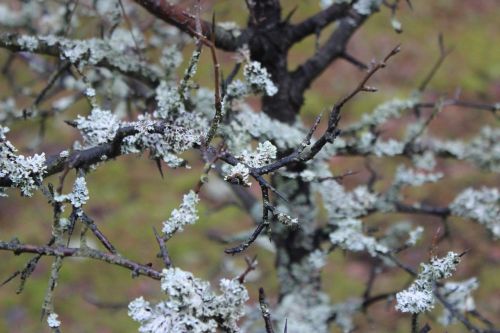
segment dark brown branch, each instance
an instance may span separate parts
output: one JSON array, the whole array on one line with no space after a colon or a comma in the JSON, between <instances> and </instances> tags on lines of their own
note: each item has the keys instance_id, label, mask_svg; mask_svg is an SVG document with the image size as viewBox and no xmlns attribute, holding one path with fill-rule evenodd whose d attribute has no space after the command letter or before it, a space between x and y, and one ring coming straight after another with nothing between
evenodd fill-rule
<instances>
[{"instance_id":1,"label":"dark brown branch","mask_svg":"<svg viewBox=\"0 0 500 333\"><path fill-rule=\"evenodd\" d=\"M350 54L346 52L344 52L340 57L348 62L352 64L358 68L362 70L368 70L369 68L366 64L356 58Z\"/></svg>"},{"instance_id":2,"label":"dark brown branch","mask_svg":"<svg viewBox=\"0 0 500 333\"><path fill-rule=\"evenodd\" d=\"M280 23L281 13L281 6L279 0L245 0L248 10L250 14L249 26L253 27L257 27L259 29L266 29Z\"/></svg>"},{"instance_id":3,"label":"dark brown branch","mask_svg":"<svg viewBox=\"0 0 500 333\"><path fill-rule=\"evenodd\" d=\"M500 109L500 105L498 104L476 102L474 101L467 101L453 98L451 99L447 99L437 102L427 102L417 103L414 108L436 108L439 104L441 107L454 106L487 111L498 117Z\"/></svg>"},{"instance_id":4,"label":"dark brown branch","mask_svg":"<svg viewBox=\"0 0 500 333\"><path fill-rule=\"evenodd\" d=\"M259 236L262 232L268 228L269 224L269 212L271 208L269 205L269 194L268 189L265 184L260 183L262 195L263 205L263 214L261 223L257 227L252 234L249 239L248 239L236 247L225 249L224 253L231 254L236 254L241 252L248 248Z\"/></svg>"},{"instance_id":5,"label":"dark brown branch","mask_svg":"<svg viewBox=\"0 0 500 333\"><path fill-rule=\"evenodd\" d=\"M435 75L443 63L447 56L451 53L453 49L452 48L446 49L445 48L442 34L439 34L438 41L439 49L440 53L439 57L436 62L422 82L419 86L418 90L421 92L425 90L427 86Z\"/></svg>"},{"instance_id":6,"label":"dark brown branch","mask_svg":"<svg viewBox=\"0 0 500 333\"><path fill-rule=\"evenodd\" d=\"M0 284L0 287L8 283L20 274L20 284L16 292L18 294L22 292L25 284L30 275L32 274L36 267L39 261L43 256L39 254L32 258L26 263L22 269L18 270L12 274ZM47 246L51 246L55 243L55 238L53 235L49 241L48 240Z\"/></svg>"},{"instance_id":7,"label":"dark brown branch","mask_svg":"<svg viewBox=\"0 0 500 333\"><path fill-rule=\"evenodd\" d=\"M434 290L434 295L441 303L452 315L455 318L463 324L470 332L475 333L500 333L500 330L493 328L483 329L479 328L472 323L459 311L451 304L445 298L438 290ZM408 273L411 276L415 277L419 274L415 270L399 261L398 259L391 255L385 254L381 254ZM435 284L438 286L443 286L439 281ZM462 256L467 253L465 251L458 256Z\"/></svg>"},{"instance_id":8,"label":"dark brown branch","mask_svg":"<svg viewBox=\"0 0 500 333\"><path fill-rule=\"evenodd\" d=\"M75 151L68 156L61 156L61 154L56 154L48 157L45 164L46 166L46 171L44 174L44 178L51 176L62 171L66 168L76 168L76 169L89 167L91 165L102 161L102 157L105 156L109 159L115 158L121 155L120 146L125 137L137 134L138 130L133 126L127 126L119 129L116 134L114 139L110 142L101 144L97 146L82 150ZM162 122L158 122L153 127L153 133L163 133L169 127ZM12 183L9 178L5 177L0 179L0 187L8 187L12 185Z\"/></svg>"},{"instance_id":9,"label":"dark brown branch","mask_svg":"<svg viewBox=\"0 0 500 333\"><path fill-rule=\"evenodd\" d=\"M52 74L48 81L46 85L40 92L37 96L33 103L33 106L36 107L42 102L50 89L51 89L54 84L61 76L63 74L68 70L71 64L69 62L65 62L67 63L62 64L58 70Z\"/></svg>"},{"instance_id":10,"label":"dark brown branch","mask_svg":"<svg viewBox=\"0 0 500 333\"><path fill-rule=\"evenodd\" d=\"M395 297L393 296L397 293L395 292L391 292L387 293L384 293L369 297L363 299L362 308L365 309L369 307L371 305L380 301L382 301L386 300L391 297Z\"/></svg>"},{"instance_id":11,"label":"dark brown branch","mask_svg":"<svg viewBox=\"0 0 500 333\"><path fill-rule=\"evenodd\" d=\"M294 80L301 91L305 91L309 87L313 80L317 78L332 62L345 54L346 45L353 34L363 23L366 19L366 17L360 15L353 11L350 11L349 17L340 20L337 28L321 48L310 58L296 69L292 74Z\"/></svg>"},{"instance_id":12,"label":"dark brown branch","mask_svg":"<svg viewBox=\"0 0 500 333\"><path fill-rule=\"evenodd\" d=\"M446 300L446 298L436 291L434 294L442 304L453 316L455 318L461 322L470 332L475 333L498 332L500 331L493 329L488 329L484 330L480 329L474 325L459 311L451 304Z\"/></svg>"},{"instance_id":13,"label":"dark brown branch","mask_svg":"<svg viewBox=\"0 0 500 333\"><path fill-rule=\"evenodd\" d=\"M113 254L117 254L117 252L115 248L108 239L99 229L93 220L88 216L84 213L82 212L81 216L80 217L81 221L88 227L108 251Z\"/></svg>"},{"instance_id":14,"label":"dark brown branch","mask_svg":"<svg viewBox=\"0 0 500 333\"><path fill-rule=\"evenodd\" d=\"M188 13L179 6L170 4L165 0L134 0L134 1L156 17L178 28L182 31L191 35L195 36L197 22L197 18L195 16ZM214 40L217 47L226 51L235 51L244 44L246 34L243 31L239 34L235 34L231 31L228 31L216 25L212 30L212 25L209 21L200 20L201 34L209 40ZM235 35L239 35L239 37L235 37Z\"/></svg>"},{"instance_id":15,"label":"dark brown branch","mask_svg":"<svg viewBox=\"0 0 500 333\"><path fill-rule=\"evenodd\" d=\"M331 143L339 135L338 124L340 117L340 112L344 105L362 91L372 91L371 88L366 86L366 84L375 73L386 66L388 60L400 51L400 47L398 45L388 53L383 60L373 65L371 69L367 73L354 90L344 97L334 105L330 114L327 128L323 134L312 146L308 152L300 158L305 161L312 159L327 143Z\"/></svg>"},{"instance_id":16,"label":"dark brown branch","mask_svg":"<svg viewBox=\"0 0 500 333\"><path fill-rule=\"evenodd\" d=\"M301 22L291 26L289 30L290 37L290 41L292 44L296 43L300 41L304 38L321 30L331 23L345 16L350 8L350 5L346 3L340 3L338 4L334 4Z\"/></svg>"},{"instance_id":17,"label":"dark brown branch","mask_svg":"<svg viewBox=\"0 0 500 333\"><path fill-rule=\"evenodd\" d=\"M76 257L85 258L89 258L109 263L115 265L123 267L132 271L136 275L143 275L158 280L162 279L160 272L148 266L137 263L121 256L102 252L91 248L74 248L62 246L57 247L45 246L39 246L27 244L21 244L18 240L8 242L0 241L0 250L9 251L17 255L24 253L31 253L43 256Z\"/></svg>"},{"instance_id":18,"label":"dark brown branch","mask_svg":"<svg viewBox=\"0 0 500 333\"><path fill-rule=\"evenodd\" d=\"M245 257L245 261L247 265L246 269L237 277L237 280L242 284L244 283L246 278L248 274L256 269L257 265L257 257L256 254L253 258Z\"/></svg>"},{"instance_id":19,"label":"dark brown branch","mask_svg":"<svg viewBox=\"0 0 500 333\"><path fill-rule=\"evenodd\" d=\"M433 215L441 218L445 218L451 215L451 210L447 207L438 207L427 205L422 203L417 206L408 205L400 202L396 202L395 207L397 212L412 214L420 214Z\"/></svg>"},{"instance_id":20,"label":"dark brown branch","mask_svg":"<svg viewBox=\"0 0 500 333\"><path fill-rule=\"evenodd\" d=\"M160 255L166 268L170 268L172 265L171 259L170 257L164 240L154 227L153 226L153 231L159 247L160 249Z\"/></svg>"},{"instance_id":21,"label":"dark brown branch","mask_svg":"<svg viewBox=\"0 0 500 333\"><path fill-rule=\"evenodd\" d=\"M263 318L265 323L266 333L274 333L274 329L273 329L271 320L271 316L268 305L265 299L265 293L263 287L259 288L259 302L262 315Z\"/></svg>"}]
</instances>

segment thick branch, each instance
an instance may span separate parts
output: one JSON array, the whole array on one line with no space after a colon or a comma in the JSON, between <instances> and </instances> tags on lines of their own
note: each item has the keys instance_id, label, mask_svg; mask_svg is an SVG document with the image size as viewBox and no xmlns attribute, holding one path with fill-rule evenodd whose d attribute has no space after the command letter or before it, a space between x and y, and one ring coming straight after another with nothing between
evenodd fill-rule
<instances>
[{"instance_id":1,"label":"thick branch","mask_svg":"<svg viewBox=\"0 0 500 333\"><path fill-rule=\"evenodd\" d=\"M297 24L290 27L290 40L292 43L296 43L308 36L322 30L325 27L336 20L340 19L346 15L350 7L350 5L346 3L336 3L323 10L301 22Z\"/></svg>"},{"instance_id":2,"label":"thick branch","mask_svg":"<svg viewBox=\"0 0 500 333\"><path fill-rule=\"evenodd\" d=\"M158 18L178 28L182 31L191 35L192 37L196 35L197 18L195 16L188 13L179 6L170 4L165 0L133 0L140 5L153 15ZM235 51L244 44L245 34L242 32L228 31L216 25L213 32L212 29L212 23L203 20L199 20L201 32L208 40L214 40L216 47L226 51Z\"/></svg>"},{"instance_id":3,"label":"thick branch","mask_svg":"<svg viewBox=\"0 0 500 333\"><path fill-rule=\"evenodd\" d=\"M308 88L314 79L318 77L334 60L344 55L347 43L356 30L359 28L366 19L366 16L362 16L353 11L349 11L349 16L339 21L339 25L330 37L325 43L314 55L301 65L292 73L294 80L302 91Z\"/></svg>"}]
</instances>

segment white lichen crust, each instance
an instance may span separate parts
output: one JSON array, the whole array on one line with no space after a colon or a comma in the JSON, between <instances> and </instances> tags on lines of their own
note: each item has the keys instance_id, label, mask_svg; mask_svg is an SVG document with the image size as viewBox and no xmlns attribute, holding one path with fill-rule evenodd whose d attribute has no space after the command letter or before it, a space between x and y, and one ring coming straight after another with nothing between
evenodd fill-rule
<instances>
[{"instance_id":1,"label":"white lichen crust","mask_svg":"<svg viewBox=\"0 0 500 333\"><path fill-rule=\"evenodd\" d=\"M45 157L45 153L37 154L32 156L16 155L17 150L6 137L5 134L9 132L9 128L0 125L0 178L6 178L10 180L13 187L19 188L22 196L31 196L36 189L42 184L43 176L46 172ZM0 197L7 195L2 191L0 191Z\"/></svg>"},{"instance_id":2,"label":"white lichen crust","mask_svg":"<svg viewBox=\"0 0 500 333\"><path fill-rule=\"evenodd\" d=\"M449 207L454 215L472 219L476 221L488 229L496 240L500 237L500 191L495 188L488 188L484 187L479 190L477 190L470 188L465 190L456 197Z\"/></svg>"},{"instance_id":3,"label":"white lichen crust","mask_svg":"<svg viewBox=\"0 0 500 333\"><path fill-rule=\"evenodd\" d=\"M47 323L50 328L56 328L60 327L61 323L61 322L58 318L58 314L53 312L47 316Z\"/></svg>"},{"instance_id":4,"label":"white lichen crust","mask_svg":"<svg viewBox=\"0 0 500 333\"><path fill-rule=\"evenodd\" d=\"M414 282L407 289L397 293L396 298L397 302L396 309L402 312L407 312L415 314L432 310L434 307L435 299L434 297L435 283L440 280L450 277L455 270L460 260L460 256L453 252L449 252L446 256L442 258L433 257L429 264L421 264L421 271Z\"/></svg>"},{"instance_id":5,"label":"white lichen crust","mask_svg":"<svg viewBox=\"0 0 500 333\"><path fill-rule=\"evenodd\" d=\"M168 296L168 300L162 301L155 305L152 305L142 297L137 298L129 304L129 316L140 324L139 333L168 333L172 332L187 333L209 333L216 332L217 328L230 332L239 332L238 321L243 315L245 303L248 299L248 294L243 285L236 280L221 279L219 288L222 294L216 294L212 291L208 282L196 278L190 273L177 268L164 269L162 273L161 288Z\"/></svg>"},{"instance_id":6,"label":"white lichen crust","mask_svg":"<svg viewBox=\"0 0 500 333\"><path fill-rule=\"evenodd\" d=\"M478 288L479 284L476 278L471 278L467 280L459 282L446 282L439 290L448 303L456 310L464 314L468 312L476 309L475 303L472 292ZM444 308L442 315L438 319L440 323L446 326L455 322L456 318L448 309Z\"/></svg>"},{"instance_id":7,"label":"white lichen crust","mask_svg":"<svg viewBox=\"0 0 500 333\"><path fill-rule=\"evenodd\" d=\"M162 231L169 236L178 231L182 231L184 226L191 224L193 224L198 220L197 205L199 201L199 196L193 191L188 192L190 193L184 195L183 200L180 206L172 211L170 218L163 223L163 227Z\"/></svg>"}]
</instances>

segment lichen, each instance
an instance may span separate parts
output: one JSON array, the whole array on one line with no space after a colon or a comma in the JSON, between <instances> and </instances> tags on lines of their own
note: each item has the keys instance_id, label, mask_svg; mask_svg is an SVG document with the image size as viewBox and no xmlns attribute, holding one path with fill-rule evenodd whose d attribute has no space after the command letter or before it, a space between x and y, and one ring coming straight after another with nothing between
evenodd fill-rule
<instances>
[{"instance_id":1,"label":"lichen","mask_svg":"<svg viewBox=\"0 0 500 333\"><path fill-rule=\"evenodd\" d=\"M74 208L80 208L88 202L89 198L89 193L86 182L85 178L80 176L81 177L77 177L73 185L72 192L68 194L62 195L64 194L59 194L54 197L55 201L63 203L64 202L70 203Z\"/></svg>"},{"instance_id":2,"label":"lichen","mask_svg":"<svg viewBox=\"0 0 500 333\"><path fill-rule=\"evenodd\" d=\"M162 231L169 236L178 231L182 231L184 226L195 223L198 219L197 209L197 205L199 201L198 195L194 191L190 191L188 194L184 195L183 200L180 206L172 211L170 218L163 223L163 227Z\"/></svg>"},{"instance_id":3,"label":"lichen","mask_svg":"<svg viewBox=\"0 0 500 333\"><path fill-rule=\"evenodd\" d=\"M377 195L370 192L366 186L358 186L352 192L347 192L341 184L333 180L327 180L322 182L317 186L318 190L321 195L325 209L327 210L330 221L334 223L338 219L354 218L366 215L368 211L374 208L377 201Z\"/></svg>"},{"instance_id":4,"label":"lichen","mask_svg":"<svg viewBox=\"0 0 500 333\"><path fill-rule=\"evenodd\" d=\"M92 110L90 115L86 117L79 116L75 121L76 126L81 132L83 139L83 147L92 147L100 144L109 142L114 138L119 127L120 127L119 122L116 116L108 110L103 110L97 107Z\"/></svg>"},{"instance_id":5,"label":"lichen","mask_svg":"<svg viewBox=\"0 0 500 333\"><path fill-rule=\"evenodd\" d=\"M397 293L396 298L397 302L396 307L397 311L413 313L413 314L425 312L431 310L434 306L435 301L434 294L435 282L450 277L455 270L460 260L460 256L453 252L449 252L446 256L441 258L433 257L429 264L421 263L421 271L414 282L407 289Z\"/></svg>"},{"instance_id":6,"label":"lichen","mask_svg":"<svg viewBox=\"0 0 500 333\"><path fill-rule=\"evenodd\" d=\"M168 296L168 300L152 305L142 297L137 298L129 304L129 316L140 324L139 332L146 333L165 333L170 332L189 333L215 333L217 328L230 332L239 332L238 321L244 314L244 305L248 298L248 294L243 285L236 280L221 279L220 284L221 294L217 295L212 291L208 282L196 278L190 273L177 268L164 269L162 273L161 288Z\"/></svg>"},{"instance_id":7,"label":"lichen","mask_svg":"<svg viewBox=\"0 0 500 333\"><path fill-rule=\"evenodd\" d=\"M489 230L494 238L496 239L500 238L500 191L495 188L488 188L484 187L476 191L474 188L468 188L459 194L450 205L450 208L453 214L459 216L475 220Z\"/></svg>"},{"instance_id":8,"label":"lichen","mask_svg":"<svg viewBox=\"0 0 500 333\"><path fill-rule=\"evenodd\" d=\"M341 220L336 223L337 230L329 234L329 238L331 243L340 247L345 250L356 252L362 251L366 251L374 257L378 256L379 254L388 253L389 249L384 245L378 242L374 237L366 236L363 232L362 227L362 223L360 220L352 219L344 219L346 220Z\"/></svg>"},{"instance_id":9,"label":"lichen","mask_svg":"<svg viewBox=\"0 0 500 333\"><path fill-rule=\"evenodd\" d=\"M278 89L271 79L270 75L265 68L258 61L252 61L244 66L244 74L245 78L248 83L254 94L263 93L269 96L273 96L277 93Z\"/></svg>"},{"instance_id":10,"label":"lichen","mask_svg":"<svg viewBox=\"0 0 500 333\"><path fill-rule=\"evenodd\" d=\"M378 10L382 2L382 0L359 0L353 5L353 9L362 15L369 15Z\"/></svg>"},{"instance_id":11,"label":"lichen","mask_svg":"<svg viewBox=\"0 0 500 333\"><path fill-rule=\"evenodd\" d=\"M479 284L476 278L471 278L467 280L459 282L446 282L443 287L439 288L439 291L450 305L457 311L463 314L476 309L475 303L472 292L478 288ZM446 308L444 308L442 314L438 319L440 323L446 326L452 324L456 321L456 317Z\"/></svg>"},{"instance_id":12,"label":"lichen","mask_svg":"<svg viewBox=\"0 0 500 333\"><path fill-rule=\"evenodd\" d=\"M47 323L50 328L56 328L60 327L61 323L61 322L58 318L58 314L53 312L47 316Z\"/></svg>"},{"instance_id":13,"label":"lichen","mask_svg":"<svg viewBox=\"0 0 500 333\"><path fill-rule=\"evenodd\" d=\"M36 190L42 183L44 175L46 171L46 161L44 153L38 154L32 156L16 155L17 150L6 137L5 134L9 132L9 128L0 125L0 178L8 178L12 183L12 187L19 188L23 196L32 196L34 190ZM5 192L0 192L0 196L5 196Z\"/></svg>"}]
</instances>

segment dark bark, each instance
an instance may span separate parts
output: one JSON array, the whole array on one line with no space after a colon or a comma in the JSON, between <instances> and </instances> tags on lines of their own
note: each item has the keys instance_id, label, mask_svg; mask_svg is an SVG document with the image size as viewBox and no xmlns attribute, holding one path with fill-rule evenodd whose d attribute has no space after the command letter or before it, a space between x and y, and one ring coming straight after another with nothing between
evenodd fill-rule
<instances>
[{"instance_id":1,"label":"dark bark","mask_svg":"<svg viewBox=\"0 0 500 333\"><path fill-rule=\"evenodd\" d=\"M154 16L170 24L175 26L181 30L194 36L197 30L197 20L195 16L187 12L179 6L170 4L165 0L133 0L138 4L144 8ZM217 26L216 25L213 32L212 23L203 20L199 20L201 31L201 33L210 40L214 39L216 47L226 51L235 51L244 44L246 34L243 32L237 37L231 32Z\"/></svg>"}]
</instances>

